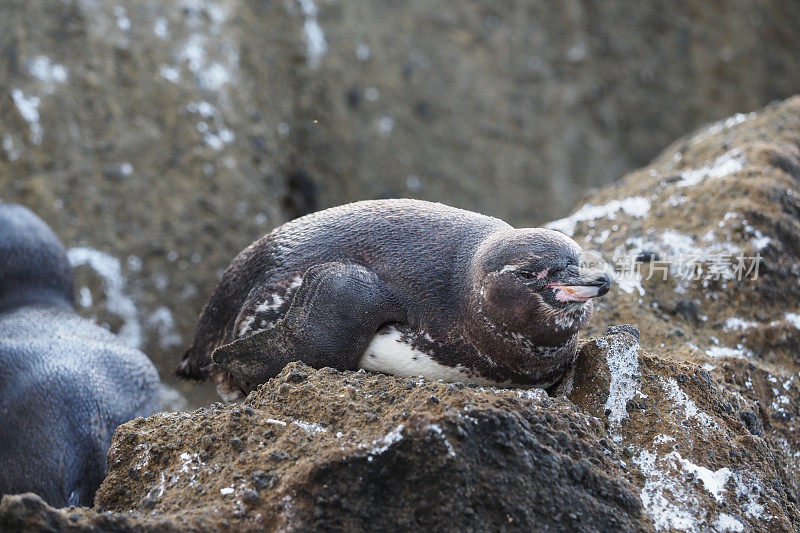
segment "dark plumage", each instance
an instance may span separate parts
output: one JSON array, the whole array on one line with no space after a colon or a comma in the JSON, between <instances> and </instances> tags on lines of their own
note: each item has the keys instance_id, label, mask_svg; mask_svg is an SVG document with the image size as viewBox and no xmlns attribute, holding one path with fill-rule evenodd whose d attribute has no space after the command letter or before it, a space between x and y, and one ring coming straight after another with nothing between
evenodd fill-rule
<instances>
[{"instance_id":1,"label":"dark plumage","mask_svg":"<svg viewBox=\"0 0 800 533\"><path fill-rule=\"evenodd\" d=\"M213 379L224 398L235 398L277 374L288 361L301 360L315 367L329 366L339 369L363 368L398 374L467 381L546 386L558 380L575 356L578 329L591 317L590 298L607 292L609 276L579 270L581 249L565 235L546 229L514 229L501 220L435 203L412 200L381 200L354 203L314 213L282 225L241 252L231 263L202 314L195 337L177 371L183 378Z\"/></svg>"},{"instance_id":2,"label":"dark plumage","mask_svg":"<svg viewBox=\"0 0 800 533\"><path fill-rule=\"evenodd\" d=\"M148 415L158 408L158 374L148 358L141 352L122 345L113 334L76 315L73 306L74 291L72 273L64 248L48 226L32 212L22 206L0 203L0 494L35 492L54 506L89 505L106 472L106 455L115 427L135 417Z\"/></svg>"}]
</instances>

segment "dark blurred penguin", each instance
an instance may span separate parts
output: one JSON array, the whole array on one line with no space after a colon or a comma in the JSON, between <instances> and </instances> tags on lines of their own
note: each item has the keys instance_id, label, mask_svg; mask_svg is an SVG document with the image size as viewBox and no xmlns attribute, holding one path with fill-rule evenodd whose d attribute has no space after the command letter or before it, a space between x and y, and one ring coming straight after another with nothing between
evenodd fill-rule
<instances>
[{"instance_id":1,"label":"dark blurred penguin","mask_svg":"<svg viewBox=\"0 0 800 533\"><path fill-rule=\"evenodd\" d=\"M317 368L327 366L342 370L364 369L398 375L487 384L547 387L558 381L573 362L577 349L577 333L593 313L590 300L607 292L611 281L606 273L588 271L580 267L582 251L574 241L560 232L539 228L514 229L501 220L435 203L412 200L380 200L354 203L318 212L284 224L241 252L231 263L203 312L194 339L177 371L182 378L213 379L222 398L233 401L278 373L289 362L299 360Z\"/></svg>"},{"instance_id":2,"label":"dark blurred penguin","mask_svg":"<svg viewBox=\"0 0 800 533\"><path fill-rule=\"evenodd\" d=\"M74 289L72 271L63 246L48 226L30 210L18 205L0 203L0 494L34 492L56 507L92 504L94 494L106 474L106 455L116 426L139 416L147 416L159 407L159 380L157 371L145 354L122 344L112 333L77 315L74 309Z\"/></svg>"}]
</instances>

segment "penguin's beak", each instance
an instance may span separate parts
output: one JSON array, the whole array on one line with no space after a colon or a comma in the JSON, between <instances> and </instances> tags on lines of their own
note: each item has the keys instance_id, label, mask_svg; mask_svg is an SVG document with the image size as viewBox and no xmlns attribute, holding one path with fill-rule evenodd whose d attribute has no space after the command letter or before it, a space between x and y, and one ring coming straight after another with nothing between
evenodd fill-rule
<instances>
[{"instance_id":1,"label":"penguin's beak","mask_svg":"<svg viewBox=\"0 0 800 533\"><path fill-rule=\"evenodd\" d=\"M552 283L547 286L555 290L555 300L563 302L584 302L596 297L606 294L609 290L611 279L607 273L585 269L579 269L578 275L564 281L565 282Z\"/></svg>"}]
</instances>

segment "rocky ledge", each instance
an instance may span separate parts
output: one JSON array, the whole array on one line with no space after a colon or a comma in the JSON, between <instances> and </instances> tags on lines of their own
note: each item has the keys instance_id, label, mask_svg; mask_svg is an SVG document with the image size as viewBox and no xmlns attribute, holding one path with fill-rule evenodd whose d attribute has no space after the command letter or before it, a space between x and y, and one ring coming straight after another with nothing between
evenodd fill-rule
<instances>
[{"instance_id":1,"label":"rocky ledge","mask_svg":"<svg viewBox=\"0 0 800 533\"><path fill-rule=\"evenodd\" d=\"M554 390L507 390L312 368L294 363L239 404L137 419L118 428L109 457L109 474L97 495L94 509L51 509L33 495L5 496L0 504L0 527L58 530L124 530L383 529L609 531L697 530L726 531L796 531L800 526L800 445L795 421L800 414L800 283L800 191L800 97L749 115L737 115L676 142L648 167L593 195L573 216L550 224L572 236L618 276L619 288L599 305L573 373Z\"/></svg>"}]
</instances>

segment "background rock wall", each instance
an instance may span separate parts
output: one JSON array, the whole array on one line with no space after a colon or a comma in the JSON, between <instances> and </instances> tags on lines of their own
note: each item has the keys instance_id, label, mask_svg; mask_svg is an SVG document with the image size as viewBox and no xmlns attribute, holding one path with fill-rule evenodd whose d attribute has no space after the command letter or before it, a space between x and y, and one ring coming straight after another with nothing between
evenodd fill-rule
<instances>
[{"instance_id":1,"label":"background rock wall","mask_svg":"<svg viewBox=\"0 0 800 533\"><path fill-rule=\"evenodd\" d=\"M50 223L65 242L78 269L81 308L152 356L166 380L193 331L196 317L225 265L241 248L282 221L307 211L353 200L385 196L414 196L487 212L519 225L537 224L564 214L589 187L602 185L645 162L672 139L706 121L790 95L800 89L796 37L800 29L800 5L778 0L759 2L546 2L509 3L274 1L17 1L5 0L0 21L0 199L26 204ZM183 387L195 404L214 396L207 388Z\"/></svg>"}]
</instances>

